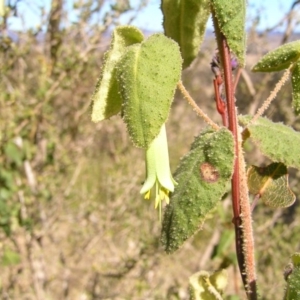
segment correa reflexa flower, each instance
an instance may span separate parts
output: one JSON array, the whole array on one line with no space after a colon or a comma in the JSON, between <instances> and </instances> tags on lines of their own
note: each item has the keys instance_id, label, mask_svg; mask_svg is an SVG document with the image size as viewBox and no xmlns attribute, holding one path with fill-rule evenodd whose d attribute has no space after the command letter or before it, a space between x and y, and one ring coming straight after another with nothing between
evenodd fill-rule
<instances>
[{"instance_id":1,"label":"correa reflexa flower","mask_svg":"<svg viewBox=\"0 0 300 300\"><path fill-rule=\"evenodd\" d=\"M161 220L161 204L164 199L168 205L169 203L169 193L174 191L174 185L177 184L173 178L170 171L168 149L167 139L165 125L164 123L160 131L159 135L152 141L150 145L146 151L146 172L147 176L140 193L143 194L145 199L150 199L151 189L155 184L155 208L159 208L159 217Z\"/></svg>"}]
</instances>

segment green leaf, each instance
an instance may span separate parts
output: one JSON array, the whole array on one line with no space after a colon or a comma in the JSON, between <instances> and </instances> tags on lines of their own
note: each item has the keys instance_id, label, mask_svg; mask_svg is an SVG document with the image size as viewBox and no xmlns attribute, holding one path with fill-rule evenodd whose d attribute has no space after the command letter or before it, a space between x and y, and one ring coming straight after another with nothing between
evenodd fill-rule
<instances>
[{"instance_id":1,"label":"green leaf","mask_svg":"<svg viewBox=\"0 0 300 300\"><path fill-rule=\"evenodd\" d=\"M93 106L92 113L92 122L98 122L108 118L120 112L122 104L115 73L116 73L115 65L125 51L126 47L143 41L143 32L132 26L119 26L114 29L110 48L104 55L104 61L101 74L96 85L95 91L92 97Z\"/></svg>"},{"instance_id":2,"label":"green leaf","mask_svg":"<svg viewBox=\"0 0 300 300\"><path fill-rule=\"evenodd\" d=\"M293 270L292 274L289 275L287 282L287 286L285 300L299 300L300 298L300 288L299 290L300 284L300 267L295 267Z\"/></svg>"},{"instance_id":3,"label":"green leaf","mask_svg":"<svg viewBox=\"0 0 300 300\"><path fill-rule=\"evenodd\" d=\"M176 87L181 75L181 71L182 59L180 54L179 47L177 43L161 34L155 34L139 45L130 46L117 65L118 71L117 73L124 105L123 108L125 122L130 136L134 144L138 147L147 148L152 141L159 133L162 125L166 122L174 95Z\"/></svg>"},{"instance_id":4,"label":"green leaf","mask_svg":"<svg viewBox=\"0 0 300 300\"><path fill-rule=\"evenodd\" d=\"M297 62L294 67L292 71L292 76L291 78L293 91L292 97L293 95L293 108L295 112L296 116L300 114L300 62Z\"/></svg>"},{"instance_id":5,"label":"green leaf","mask_svg":"<svg viewBox=\"0 0 300 300\"><path fill-rule=\"evenodd\" d=\"M253 124L247 125L252 117L250 116L240 116L239 120L242 125L246 126L246 131L250 136L250 137L258 147L263 154L268 157L273 161L282 163L288 167L292 167L300 169L300 157L299 153L300 145L300 133L285 125L281 123L275 123L266 118L261 117Z\"/></svg>"},{"instance_id":6,"label":"green leaf","mask_svg":"<svg viewBox=\"0 0 300 300\"><path fill-rule=\"evenodd\" d=\"M167 253L171 253L175 251L190 237L199 230L206 217L216 205L226 191L232 175L234 158L234 144L232 135L227 129L223 128L215 132L208 128L198 136L192 146L192 150L184 157L175 173L174 178L178 183L173 194L171 196L170 203L165 209L162 227L162 235L161 240Z\"/></svg>"},{"instance_id":7,"label":"green leaf","mask_svg":"<svg viewBox=\"0 0 300 300\"><path fill-rule=\"evenodd\" d=\"M217 271L211 274L205 271L201 271L194 274L189 278L190 292L190 300L218 300L223 299L221 296L228 283L228 276L227 272L224 268L223 270Z\"/></svg>"},{"instance_id":8,"label":"green leaf","mask_svg":"<svg viewBox=\"0 0 300 300\"><path fill-rule=\"evenodd\" d=\"M245 58L246 38L245 27L246 5L246 0L234 0L230 1L226 0L211 0L212 7L220 30L224 35L231 50L236 56L240 66L243 67L245 64Z\"/></svg>"},{"instance_id":9,"label":"green leaf","mask_svg":"<svg viewBox=\"0 0 300 300\"><path fill-rule=\"evenodd\" d=\"M261 200L267 205L274 208L282 208L291 206L295 202L296 198L291 190L288 185L288 175L286 166L281 163L273 163L266 167L260 167L252 166L249 168L247 173L248 177L248 182L249 192L255 195L259 195Z\"/></svg>"},{"instance_id":10,"label":"green leaf","mask_svg":"<svg viewBox=\"0 0 300 300\"><path fill-rule=\"evenodd\" d=\"M292 257L292 265L290 274L288 274L286 279L287 283L284 300L296 300L300 299L300 288L299 290L300 284L300 268L299 261L300 253L295 253Z\"/></svg>"},{"instance_id":11,"label":"green leaf","mask_svg":"<svg viewBox=\"0 0 300 300\"><path fill-rule=\"evenodd\" d=\"M263 56L259 61L252 69L253 72L274 72L283 70L288 68L291 64L297 62L300 57L300 41L293 41L295 42L288 43L279 47Z\"/></svg>"},{"instance_id":12,"label":"green leaf","mask_svg":"<svg viewBox=\"0 0 300 300\"><path fill-rule=\"evenodd\" d=\"M161 7L164 17L163 23L165 34L176 41L180 46L181 53L184 61L183 64L183 68L188 67L197 55L204 36L206 25L210 12L210 1L206 0L162 0Z\"/></svg>"}]
</instances>

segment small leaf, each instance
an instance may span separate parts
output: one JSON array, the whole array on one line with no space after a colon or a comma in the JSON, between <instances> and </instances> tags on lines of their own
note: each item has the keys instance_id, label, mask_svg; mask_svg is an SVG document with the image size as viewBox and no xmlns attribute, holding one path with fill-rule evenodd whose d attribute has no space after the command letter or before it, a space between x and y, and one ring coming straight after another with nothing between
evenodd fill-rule
<instances>
[{"instance_id":1,"label":"small leaf","mask_svg":"<svg viewBox=\"0 0 300 300\"><path fill-rule=\"evenodd\" d=\"M245 0L234 0L230 1L224 0L213 0L211 1L214 13L216 17L220 31L223 33L231 50L236 56L240 66L243 67L245 64L245 57L246 39L245 26L246 4Z\"/></svg>"},{"instance_id":2,"label":"small leaf","mask_svg":"<svg viewBox=\"0 0 300 300\"><path fill-rule=\"evenodd\" d=\"M147 148L152 141L159 133L162 126L167 120L170 108L174 95L176 87L181 75L181 71L182 59L180 54L179 47L177 43L161 34L155 34L139 45L130 46L117 65L118 70L117 74L121 90L124 106L123 105L124 118L130 136L134 144L138 147Z\"/></svg>"},{"instance_id":3,"label":"small leaf","mask_svg":"<svg viewBox=\"0 0 300 300\"><path fill-rule=\"evenodd\" d=\"M273 72L280 71L286 69L293 63L297 62L300 57L300 41L295 41L283 45L268 53L260 59L260 60L252 69L253 72Z\"/></svg>"},{"instance_id":4,"label":"small leaf","mask_svg":"<svg viewBox=\"0 0 300 300\"><path fill-rule=\"evenodd\" d=\"M92 122L98 122L108 118L120 112L121 108L121 99L115 73L115 65L125 51L126 47L143 41L143 35L141 31L132 26L119 26L113 31L110 49L104 54L104 61L101 74L96 85L95 91L92 97L93 106L92 113Z\"/></svg>"},{"instance_id":5,"label":"small leaf","mask_svg":"<svg viewBox=\"0 0 300 300\"><path fill-rule=\"evenodd\" d=\"M181 53L184 61L183 64L183 68L188 67L197 55L204 36L206 25L210 12L209 0L180 0L176 1L170 0L162 0L161 8L164 16L163 24L166 36L167 36L175 40L180 46Z\"/></svg>"},{"instance_id":6,"label":"small leaf","mask_svg":"<svg viewBox=\"0 0 300 300\"><path fill-rule=\"evenodd\" d=\"M252 166L249 168L247 173L248 177L248 182L249 192L255 195L259 195L261 200L267 205L274 208L282 208L291 206L295 201L296 197L291 190L288 185L288 177L287 170L286 166L281 163L273 163L266 167L260 167Z\"/></svg>"},{"instance_id":7,"label":"small leaf","mask_svg":"<svg viewBox=\"0 0 300 300\"><path fill-rule=\"evenodd\" d=\"M161 240L166 252L170 253L175 251L190 237L199 229L207 216L216 205L227 190L227 185L230 181L233 169L234 153L234 144L232 135L227 129L223 128L216 132L208 129L201 133L195 140L191 148L192 149L182 160L174 176L178 184L175 188L174 192L171 196L170 204L165 208L162 230L162 235Z\"/></svg>"},{"instance_id":8,"label":"small leaf","mask_svg":"<svg viewBox=\"0 0 300 300\"><path fill-rule=\"evenodd\" d=\"M190 300L218 300L223 299L221 296L228 283L228 276L227 272L224 268L223 270L217 271L211 274L205 271L201 271L194 274L189 278L190 294Z\"/></svg>"},{"instance_id":9,"label":"small leaf","mask_svg":"<svg viewBox=\"0 0 300 300\"><path fill-rule=\"evenodd\" d=\"M291 78L292 82L293 94L292 93L293 99L293 108L295 112L296 116L300 114L300 62L297 62L293 68L292 72L292 76Z\"/></svg>"},{"instance_id":10,"label":"small leaf","mask_svg":"<svg viewBox=\"0 0 300 300\"><path fill-rule=\"evenodd\" d=\"M285 125L281 123L275 123L266 118L261 117L254 123L247 126L252 117L250 116L240 116L239 120L242 125L246 126L246 130L250 136L250 137L258 147L263 154L268 157L273 161L282 163L288 167L292 167L300 169L300 157L299 153L300 145L300 133Z\"/></svg>"}]
</instances>

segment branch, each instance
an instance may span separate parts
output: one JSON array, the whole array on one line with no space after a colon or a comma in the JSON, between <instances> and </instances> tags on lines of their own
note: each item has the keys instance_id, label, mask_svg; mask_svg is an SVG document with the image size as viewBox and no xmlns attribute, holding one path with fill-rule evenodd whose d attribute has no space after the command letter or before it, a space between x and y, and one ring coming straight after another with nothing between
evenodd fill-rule
<instances>
[{"instance_id":1,"label":"branch","mask_svg":"<svg viewBox=\"0 0 300 300\"><path fill-rule=\"evenodd\" d=\"M294 65L292 64L284 73L280 80L277 83L274 89L270 94L269 97L265 100L263 104L251 120L249 124L249 125L255 122L259 117L263 115L263 114L270 105L271 103L276 97L278 93L282 87L286 82L289 78L291 69Z\"/></svg>"},{"instance_id":2,"label":"branch","mask_svg":"<svg viewBox=\"0 0 300 300\"><path fill-rule=\"evenodd\" d=\"M201 110L185 88L181 81L179 81L177 85L184 97L193 108L193 109L196 113L199 116L209 125L216 131L220 129L220 127L215 123Z\"/></svg>"},{"instance_id":3,"label":"branch","mask_svg":"<svg viewBox=\"0 0 300 300\"><path fill-rule=\"evenodd\" d=\"M237 257L241 274L246 291L248 299L255 300L257 299L257 292L255 268L254 253L254 242L252 228L252 220L248 192L247 182L244 158L242 150L242 142L238 131L237 118L237 114L235 105L234 88L234 84L232 74L230 50L225 37L222 33L219 32L218 36L220 48L219 50L224 71L224 79L227 105L229 129L233 133L235 144L235 154L236 156L232 181L232 194L233 212L234 216L233 221L235 227L236 239L236 247Z\"/></svg>"}]
</instances>

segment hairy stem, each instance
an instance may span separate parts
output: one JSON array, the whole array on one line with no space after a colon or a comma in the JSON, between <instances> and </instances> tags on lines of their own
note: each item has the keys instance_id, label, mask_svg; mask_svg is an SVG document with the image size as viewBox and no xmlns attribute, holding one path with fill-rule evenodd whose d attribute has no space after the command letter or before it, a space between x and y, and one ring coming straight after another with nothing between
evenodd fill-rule
<instances>
[{"instance_id":1,"label":"hairy stem","mask_svg":"<svg viewBox=\"0 0 300 300\"><path fill-rule=\"evenodd\" d=\"M184 97L193 108L193 109L196 113L199 116L209 125L216 131L220 129L220 127L215 123L201 110L185 88L181 81L179 81L177 85Z\"/></svg>"},{"instance_id":2,"label":"hairy stem","mask_svg":"<svg viewBox=\"0 0 300 300\"><path fill-rule=\"evenodd\" d=\"M289 79L290 71L293 66L293 63L284 73L280 80L277 83L274 89L270 94L268 98L265 100L263 104L259 109L250 122L250 124L254 123L260 116L262 116L271 103L276 97L278 93L282 87L286 82Z\"/></svg>"},{"instance_id":3,"label":"hairy stem","mask_svg":"<svg viewBox=\"0 0 300 300\"><path fill-rule=\"evenodd\" d=\"M248 196L248 192L245 168L244 157L243 158L241 139L239 136L237 121L237 116L235 104L234 89L234 85L232 77L230 50L223 34L221 32L220 36L221 44L221 49L219 49L224 71L224 80L227 105L229 129L233 134L235 142L235 154L236 156L232 181L232 191L233 213L234 214L233 221L235 227L236 239L236 250L240 271L248 298L253 300L257 299L256 277L255 273L254 252L254 246L252 228L252 224L251 211Z\"/></svg>"},{"instance_id":4,"label":"hairy stem","mask_svg":"<svg viewBox=\"0 0 300 300\"><path fill-rule=\"evenodd\" d=\"M246 278L246 289L248 293L248 299L257 299L256 274L255 268L254 245L254 241L252 225L252 211L250 203L248 186L247 181L246 166L242 146L242 138L240 133L238 139L238 157L239 161L240 191L240 215L242 226L242 242L244 261L244 266Z\"/></svg>"},{"instance_id":5,"label":"hairy stem","mask_svg":"<svg viewBox=\"0 0 300 300\"><path fill-rule=\"evenodd\" d=\"M232 179L232 197L233 217L233 221L235 229L236 253L241 276L245 287L247 286L247 282L245 274L244 265L244 255L242 249L242 234L240 212L240 205L239 201L240 197L239 182L239 169L238 150L238 144L237 127L235 106L232 73L230 61L230 50L227 44L226 39L221 32L213 8L212 11L212 16L215 30L215 34L219 52L220 58L221 63L224 71L223 76L225 87L226 99L227 103L228 125L229 129L232 133L234 137L235 145L235 154L234 171Z\"/></svg>"}]
</instances>

